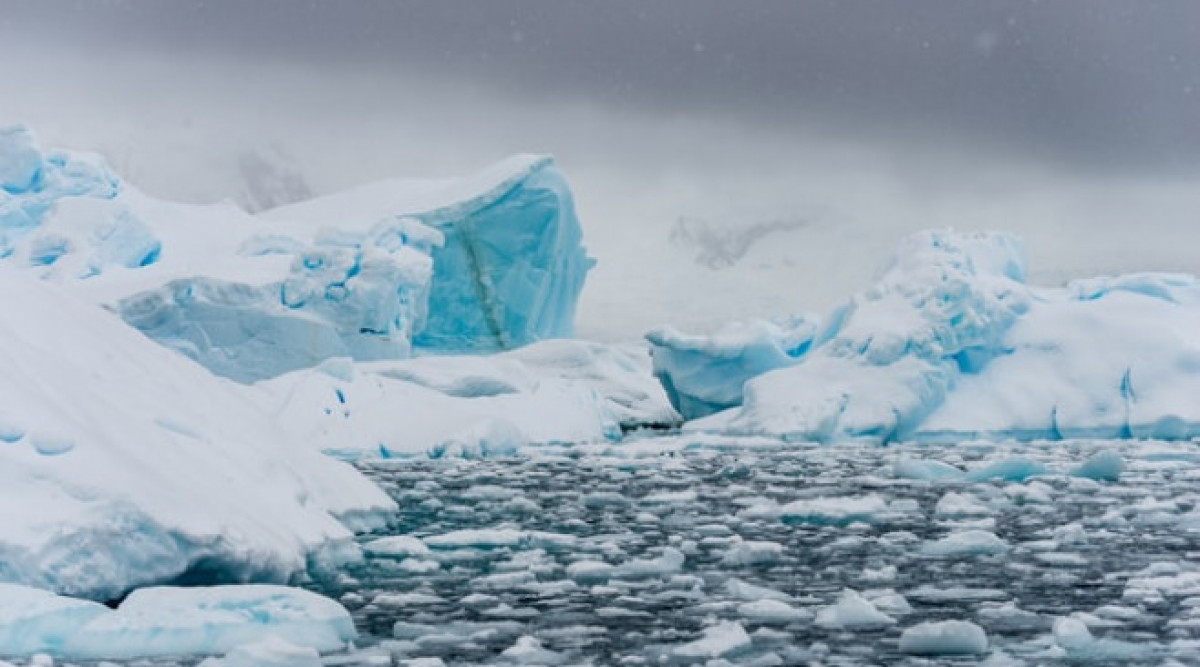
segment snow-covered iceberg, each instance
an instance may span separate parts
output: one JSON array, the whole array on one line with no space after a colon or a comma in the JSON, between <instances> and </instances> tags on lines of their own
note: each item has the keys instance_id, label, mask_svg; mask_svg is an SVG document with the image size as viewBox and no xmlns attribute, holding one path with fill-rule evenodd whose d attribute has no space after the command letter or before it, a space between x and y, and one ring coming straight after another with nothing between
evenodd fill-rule
<instances>
[{"instance_id":1,"label":"snow-covered iceberg","mask_svg":"<svg viewBox=\"0 0 1200 667\"><path fill-rule=\"evenodd\" d=\"M328 358L397 359L411 356L414 344L435 351L493 351L572 334L575 304L592 260L586 257L570 191L550 157L517 156L463 179L385 181L255 216L227 203L204 207L170 203L149 197L115 177L98 157L68 153L44 153L27 130L7 127L0 134L0 258L47 279L71 284L81 295L113 309L148 336L223 375L246 383L315 365Z\"/></svg>"},{"instance_id":2,"label":"snow-covered iceberg","mask_svg":"<svg viewBox=\"0 0 1200 667\"><path fill-rule=\"evenodd\" d=\"M520 154L466 179L439 181L392 180L370 184L335 195L276 209L265 215L266 219L352 227L399 215L409 216L440 232L445 241L432 249L433 271L428 320L416 333L416 345L437 351L494 351L508 349L539 340L572 336L576 301L593 261L585 254L571 190L550 157Z\"/></svg>"},{"instance_id":3,"label":"snow-covered iceberg","mask_svg":"<svg viewBox=\"0 0 1200 667\"><path fill-rule=\"evenodd\" d=\"M884 443L907 440L956 440L978 438L1057 439L1075 437L1125 437L1186 438L1200 435L1200 406L1190 399L1200 391L1200 286L1194 277L1171 274L1141 274L1076 281L1061 289L1026 285L1022 250L1017 240L1005 234L928 231L907 239L873 285L833 313L813 339L808 352L794 364L745 381L743 405L690 423L689 429L822 442L856 440Z\"/></svg>"},{"instance_id":4,"label":"snow-covered iceberg","mask_svg":"<svg viewBox=\"0 0 1200 667\"><path fill-rule=\"evenodd\" d=\"M381 527L395 509L394 502L351 467L291 441L272 419L244 398L245 387L219 377L148 340L115 316L61 288L0 265L0 369L0 580L98 600L114 599L136 587L161 583L286 582L305 573L311 564L353 557L352 531Z\"/></svg>"},{"instance_id":5,"label":"snow-covered iceberg","mask_svg":"<svg viewBox=\"0 0 1200 667\"><path fill-rule=\"evenodd\" d=\"M282 428L298 441L345 458L509 455L528 445L592 442L618 439L624 431L641 427L676 426L680 420L649 371L649 361L643 347L625 348L571 340L551 340L490 356L418 357L414 359L352 364L349 359L332 360L317 367L290 373L249 387L247 393L266 413L277 415Z\"/></svg>"}]
</instances>

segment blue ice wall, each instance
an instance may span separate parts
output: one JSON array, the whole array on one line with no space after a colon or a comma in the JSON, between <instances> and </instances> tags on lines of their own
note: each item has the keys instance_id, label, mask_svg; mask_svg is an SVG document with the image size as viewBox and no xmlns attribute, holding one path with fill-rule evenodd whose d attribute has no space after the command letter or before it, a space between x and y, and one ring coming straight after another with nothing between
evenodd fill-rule
<instances>
[{"instance_id":1,"label":"blue ice wall","mask_svg":"<svg viewBox=\"0 0 1200 667\"><path fill-rule=\"evenodd\" d=\"M593 260L587 257L582 244L582 232L575 212L572 194L562 174L548 157L537 163L527 176L497 198L490 198L478 209L465 211L459 206L415 216L444 233L445 245L433 251L434 271L427 324L414 341L418 348L447 352L486 352L513 348L542 339L572 336L576 303Z\"/></svg>"}]
</instances>

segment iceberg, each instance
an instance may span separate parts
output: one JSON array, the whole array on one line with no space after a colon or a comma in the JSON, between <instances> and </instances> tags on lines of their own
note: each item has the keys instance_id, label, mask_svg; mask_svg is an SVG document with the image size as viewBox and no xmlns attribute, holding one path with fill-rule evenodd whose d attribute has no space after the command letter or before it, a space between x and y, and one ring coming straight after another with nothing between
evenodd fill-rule
<instances>
[{"instance_id":1,"label":"iceberg","mask_svg":"<svg viewBox=\"0 0 1200 667\"><path fill-rule=\"evenodd\" d=\"M461 181L384 181L323 198L275 209L264 216L269 220L298 220L312 223L348 225L404 214L440 232L445 242L432 249L433 273L427 322L416 335L415 344L424 349L447 352L488 352L513 348L546 338L564 338L572 336L576 302L593 261L586 254L570 188L550 157L520 154Z\"/></svg>"},{"instance_id":2,"label":"iceberg","mask_svg":"<svg viewBox=\"0 0 1200 667\"><path fill-rule=\"evenodd\" d=\"M695 419L741 404L744 381L769 371L793 365L807 352L817 331L817 320L810 316L801 316L791 320L777 322L764 320L729 324L708 336L686 335L669 326L658 327L646 333L646 339L651 344L654 374L664 387L673 407L686 419Z\"/></svg>"},{"instance_id":3,"label":"iceberg","mask_svg":"<svg viewBox=\"0 0 1200 667\"><path fill-rule=\"evenodd\" d=\"M311 564L353 558L352 532L382 527L397 506L385 494L349 466L291 441L270 416L255 409L241 393L245 390L152 343L113 314L57 286L0 265L0 301L6 305L0 336L0 499L0 581L96 600L114 600L136 587L169 583L285 582L305 576Z\"/></svg>"},{"instance_id":4,"label":"iceberg","mask_svg":"<svg viewBox=\"0 0 1200 667\"><path fill-rule=\"evenodd\" d=\"M69 285L86 298L110 308L150 338L197 361L216 374L247 383L315 365L334 356L368 360L408 358L418 349L436 352L487 352L516 348L534 341L571 336L576 302L593 261L586 255L570 189L550 157L523 154L462 179L385 181L252 216L229 203L193 207L157 200L121 181L94 155L43 152L28 129L0 129L0 257L45 279Z\"/></svg>"},{"instance_id":5,"label":"iceberg","mask_svg":"<svg viewBox=\"0 0 1200 667\"><path fill-rule=\"evenodd\" d=\"M253 646L268 641L284 641L301 652L328 652L341 649L358 636L349 613L337 602L302 589L265 585L198 587L153 587L136 590L114 609L95 602L57 595L48 591L11 584L0 584L0 656L26 656L42 653L73 660L120 660L207 655L237 652L243 646Z\"/></svg>"},{"instance_id":6,"label":"iceberg","mask_svg":"<svg viewBox=\"0 0 1200 667\"><path fill-rule=\"evenodd\" d=\"M1200 407L1187 398L1200 392L1200 343L1192 333L1200 329L1200 282L1188 275L1146 273L1075 281L1060 289L1026 285L1023 253L1018 240L1006 234L927 231L906 239L874 284L828 316L805 353L792 363L745 380L741 405L687 423L686 430L777 437L795 441L952 442L975 439L1059 440L1069 438L1137 438L1184 439L1200 435ZM668 392L678 377L699 377L725 363L715 358L667 375Z\"/></svg>"},{"instance_id":7,"label":"iceberg","mask_svg":"<svg viewBox=\"0 0 1200 667\"><path fill-rule=\"evenodd\" d=\"M645 348L611 346L575 340L548 340L511 351L487 356L436 356L353 364L347 359L329 361L317 367L288 373L247 388L246 396L268 414L277 415L281 428L295 440L345 459L433 456L481 457L512 454L525 446L617 440L623 432L642 427L670 427L680 422L661 388L651 376Z\"/></svg>"}]
</instances>

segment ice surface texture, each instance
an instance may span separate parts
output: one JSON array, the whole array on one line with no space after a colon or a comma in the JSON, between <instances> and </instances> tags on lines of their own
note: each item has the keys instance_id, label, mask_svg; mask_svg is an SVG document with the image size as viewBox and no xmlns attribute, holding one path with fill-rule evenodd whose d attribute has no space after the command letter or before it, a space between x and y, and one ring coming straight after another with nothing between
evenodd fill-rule
<instances>
[{"instance_id":1,"label":"ice surface texture","mask_svg":"<svg viewBox=\"0 0 1200 667\"><path fill-rule=\"evenodd\" d=\"M794 363L745 381L743 405L690 423L693 430L823 442L852 440L881 443L910 440L1117 438L1188 438L1200 434L1200 406L1188 399L1200 390L1200 284L1193 277L1170 274L1141 274L1077 281L1062 289L1027 286L1020 244L1008 234L929 231L907 238L875 284L834 312L815 336L808 351ZM1098 461L1085 475L1110 475L1112 466ZM702 377L705 364L670 375ZM714 358L706 366L714 368L725 362Z\"/></svg>"},{"instance_id":2,"label":"ice surface texture","mask_svg":"<svg viewBox=\"0 0 1200 667\"><path fill-rule=\"evenodd\" d=\"M244 382L272 377L341 355L363 360L406 358L415 345L437 351L493 351L514 348L540 339L571 336L576 302L592 262L585 252L569 186L549 157L517 156L463 179L385 181L253 216L229 204L201 207L158 201L117 180L98 157L43 152L27 129L0 129L0 256L55 281L79 281L79 292L111 308L153 339L200 362L215 373Z\"/></svg>"},{"instance_id":3,"label":"ice surface texture","mask_svg":"<svg viewBox=\"0 0 1200 667\"><path fill-rule=\"evenodd\" d=\"M101 600L116 598L135 587L166 582L285 582L303 572L320 552L336 558L355 530L378 527L396 505L350 467L290 441L267 414L253 408L240 393L246 390L150 342L114 315L51 284L0 266L0 301L6 308L0 323L0 566L0 580Z\"/></svg>"},{"instance_id":4,"label":"ice surface texture","mask_svg":"<svg viewBox=\"0 0 1200 667\"><path fill-rule=\"evenodd\" d=\"M0 655L21 656L40 652L72 659L126 659L146 657L210 655L230 652L242 645L262 641L268 636L289 642L296 649L327 652L339 649L358 636L349 613L337 602L306 590L266 585L224 586L191 588L159 587L136 590L114 610L94 602L54 595L46 591L9 584L0 584Z\"/></svg>"},{"instance_id":5,"label":"ice surface texture","mask_svg":"<svg viewBox=\"0 0 1200 667\"><path fill-rule=\"evenodd\" d=\"M744 381L769 371L792 365L807 352L817 329L817 321L811 317L799 317L785 322L759 321L729 324L710 336L686 335L669 326L659 327L647 333L646 338L652 347L654 374L661 382L675 408L687 419L696 419L741 404Z\"/></svg>"}]
</instances>

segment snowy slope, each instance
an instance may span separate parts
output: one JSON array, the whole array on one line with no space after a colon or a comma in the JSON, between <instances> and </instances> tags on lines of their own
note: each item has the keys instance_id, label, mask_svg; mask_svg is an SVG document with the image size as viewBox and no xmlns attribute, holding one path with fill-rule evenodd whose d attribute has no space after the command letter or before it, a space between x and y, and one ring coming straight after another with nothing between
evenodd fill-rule
<instances>
[{"instance_id":1,"label":"snowy slope","mask_svg":"<svg viewBox=\"0 0 1200 667\"><path fill-rule=\"evenodd\" d=\"M6 305L0 324L0 535L0 579L97 599L113 598L134 587L176 580L285 581L303 571L309 555L349 540L350 530L379 525L395 505L350 467L288 441L274 423L239 397L238 386L149 341L114 315L53 286L8 268L0 268L0 302Z\"/></svg>"}]
</instances>

